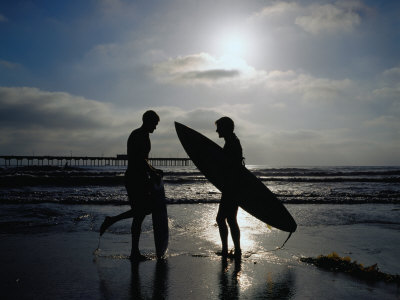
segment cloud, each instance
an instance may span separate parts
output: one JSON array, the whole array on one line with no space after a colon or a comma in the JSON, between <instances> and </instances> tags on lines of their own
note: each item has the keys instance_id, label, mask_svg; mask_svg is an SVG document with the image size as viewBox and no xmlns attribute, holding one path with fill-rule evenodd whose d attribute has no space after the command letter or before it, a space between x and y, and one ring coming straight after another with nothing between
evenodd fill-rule
<instances>
[{"instance_id":1,"label":"cloud","mask_svg":"<svg viewBox=\"0 0 400 300\"><path fill-rule=\"evenodd\" d=\"M226 56L217 58L207 53L201 53L184 56L179 56L175 58L171 58L166 61L153 65L153 73L156 78L163 82L187 85L212 85L224 83L230 83L234 82L239 84L246 85L260 76L264 72L259 72L247 64L244 60L237 57L230 57Z\"/></svg>"},{"instance_id":2,"label":"cloud","mask_svg":"<svg viewBox=\"0 0 400 300\"><path fill-rule=\"evenodd\" d=\"M111 105L62 92L51 92L29 87L0 87L0 147L2 154L30 154L34 152L38 155L66 155L71 151L78 155L112 155L126 152L126 141L131 131L141 125L142 115L146 109L126 108L122 110ZM153 147L153 155L167 156L174 155L180 151L183 156L182 148L176 135L174 127L174 121L179 121L203 131L212 137L216 137L214 123L216 119L224 115L229 115L240 123L245 124L240 115L249 110L248 105L241 104L235 105L220 104L213 107L199 107L187 110L172 106L150 107L160 115L161 121L152 139Z\"/></svg>"},{"instance_id":3,"label":"cloud","mask_svg":"<svg viewBox=\"0 0 400 300\"><path fill-rule=\"evenodd\" d=\"M22 67L22 65L18 63L10 62L11 61L1 60L0 58L0 67L2 67L10 70L21 69Z\"/></svg>"},{"instance_id":4,"label":"cloud","mask_svg":"<svg viewBox=\"0 0 400 300\"><path fill-rule=\"evenodd\" d=\"M294 2L279 1L264 7L254 15L258 18L273 19L282 18L292 20L292 22L307 32L316 35L320 34L346 32L351 32L362 23L362 13L370 9L359 1L337 1L333 3L321 4L315 3L307 6L303 6Z\"/></svg>"},{"instance_id":5,"label":"cloud","mask_svg":"<svg viewBox=\"0 0 400 300\"><path fill-rule=\"evenodd\" d=\"M385 130L390 129L396 129L397 132L400 136L400 116L394 117L396 116L387 115L383 115L385 116L380 116L371 120L366 121L364 124L368 127L381 127L385 129Z\"/></svg>"},{"instance_id":6,"label":"cloud","mask_svg":"<svg viewBox=\"0 0 400 300\"><path fill-rule=\"evenodd\" d=\"M269 6L263 7L260 12L258 12L253 16L256 17L261 18L265 17L267 18L276 16L280 16L291 12L295 12L299 10L300 6L296 3L292 2L288 2L280 1L274 3Z\"/></svg>"},{"instance_id":7,"label":"cloud","mask_svg":"<svg viewBox=\"0 0 400 300\"><path fill-rule=\"evenodd\" d=\"M117 111L110 105L60 92L51 92L29 87L0 87L0 133L2 137L0 144L3 153L18 154L30 154L32 150L39 154L64 154L70 151L84 155L100 155L100 151L112 153L123 147L115 145L122 145L121 136L126 133L129 122L128 116L121 113L117 116Z\"/></svg>"},{"instance_id":8,"label":"cloud","mask_svg":"<svg viewBox=\"0 0 400 300\"><path fill-rule=\"evenodd\" d=\"M388 86L376 89L373 91L374 95L379 97L382 98L395 98L400 99L400 83L394 86Z\"/></svg>"},{"instance_id":9,"label":"cloud","mask_svg":"<svg viewBox=\"0 0 400 300\"><path fill-rule=\"evenodd\" d=\"M286 95L292 95L299 99L307 101L332 101L340 99L354 88L354 83L349 79L339 79L319 78L300 71L289 70L285 71L279 70L264 71L255 69L242 60L237 60L231 61L225 58L216 58L206 53L199 53L170 59L161 63L154 65L153 70L153 74L160 82L184 85L198 85L215 86L222 85L225 89L228 84L231 89L240 89L244 87L262 88L266 92L279 97Z\"/></svg>"},{"instance_id":10,"label":"cloud","mask_svg":"<svg viewBox=\"0 0 400 300\"><path fill-rule=\"evenodd\" d=\"M225 103L212 106L199 106L189 109L185 109L173 106L158 106L152 107L161 117L160 124L152 136L152 156L164 156L185 155L176 135L173 122L178 121L196 129L221 145L223 141L216 136L214 121L225 115L230 117L235 121L237 134L241 140L248 163L279 165L357 164L396 162L398 151L400 147L398 142L383 143L382 133L387 138L399 137L398 117L386 114L364 122L362 128L337 128L338 124L332 129L306 129L298 122L304 116L300 113L293 122L299 127L288 126L284 120L279 120L280 125L272 128L263 120L259 120L253 113L261 108L255 104L231 104ZM139 109L133 107L120 110L111 105L65 93L44 91L36 88L22 87L0 87L0 147L2 154L7 154L66 155L72 151L73 155L100 155L111 156L126 152L126 141L131 131L141 125L141 116L147 108ZM275 71L270 74L270 79L295 80L300 75L293 71L281 72ZM261 111L263 118L268 118L267 111ZM289 128L284 131L281 127Z\"/></svg>"},{"instance_id":11,"label":"cloud","mask_svg":"<svg viewBox=\"0 0 400 300\"><path fill-rule=\"evenodd\" d=\"M80 97L73 96L66 93L42 91L36 88L22 87L15 88L5 87L0 87L0 124L3 126L11 126L15 127L26 126L32 126L45 128L49 127L56 128L85 128L89 129L101 126L102 127L110 121L106 115L109 109L107 105L102 103Z\"/></svg>"},{"instance_id":12,"label":"cloud","mask_svg":"<svg viewBox=\"0 0 400 300\"><path fill-rule=\"evenodd\" d=\"M110 20L114 19L114 23L116 20L117 22L124 18L128 19L134 17L136 12L136 3L130 1L116 0L97 0L96 4L99 11L103 16Z\"/></svg>"},{"instance_id":13,"label":"cloud","mask_svg":"<svg viewBox=\"0 0 400 300\"><path fill-rule=\"evenodd\" d=\"M380 98L392 99L397 102L400 97L400 67L393 67L382 72L378 77L379 83L379 87L373 90L374 95Z\"/></svg>"},{"instance_id":14,"label":"cloud","mask_svg":"<svg viewBox=\"0 0 400 300\"><path fill-rule=\"evenodd\" d=\"M259 135L256 141L251 144L243 138L242 143L244 146L245 155L255 160L271 166L276 166L335 165L341 164L348 165L368 165L375 164L379 165L394 164L398 163L399 159L397 154L400 150L400 143L391 141L385 143L368 133L369 128L365 131L358 132L356 129L344 128L330 129L308 130L304 129L280 130L269 130ZM259 149L263 149L262 153Z\"/></svg>"},{"instance_id":15,"label":"cloud","mask_svg":"<svg viewBox=\"0 0 400 300\"><path fill-rule=\"evenodd\" d=\"M344 94L350 92L352 87L354 86L353 82L349 79L338 80L325 78L319 78L303 73L291 70L285 71L275 70L270 72L266 75L265 84L267 89L276 94L290 94L300 96L303 100L312 101L322 101L322 102L341 99Z\"/></svg>"},{"instance_id":16,"label":"cloud","mask_svg":"<svg viewBox=\"0 0 400 300\"><path fill-rule=\"evenodd\" d=\"M195 71L191 71L181 74L178 78L178 80L191 81L200 81L205 80L212 81L216 81L224 79L228 79L238 77L241 73L237 70L233 70L213 69L215 70Z\"/></svg>"},{"instance_id":17,"label":"cloud","mask_svg":"<svg viewBox=\"0 0 400 300\"><path fill-rule=\"evenodd\" d=\"M85 63L96 69L109 71L126 72L132 70L135 66L152 62L156 59L160 59L163 55L162 51L151 48L151 41L147 39L139 39L132 41L126 41L118 43L111 43L95 45L85 56Z\"/></svg>"},{"instance_id":18,"label":"cloud","mask_svg":"<svg viewBox=\"0 0 400 300\"><path fill-rule=\"evenodd\" d=\"M353 1L353 5L341 5L341 1L334 4L327 4L323 5L315 4L310 6L308 15L297 17L295 23L304 30L313 34L340 32L350 32L361 23L361 17L357 10L361 8L361 5Z\"/></svg>"},{"instance_id":19,"label":"cloud","mask_svg":"<svg viewBox=\"0 0 400 300\"><path fill-rule=\"evenodd\" d=\"M400 67L395 67L384 71L383 74L383 76L388 77L396 77L394 78L400 79Z\"/></svg>"}]
</instances>

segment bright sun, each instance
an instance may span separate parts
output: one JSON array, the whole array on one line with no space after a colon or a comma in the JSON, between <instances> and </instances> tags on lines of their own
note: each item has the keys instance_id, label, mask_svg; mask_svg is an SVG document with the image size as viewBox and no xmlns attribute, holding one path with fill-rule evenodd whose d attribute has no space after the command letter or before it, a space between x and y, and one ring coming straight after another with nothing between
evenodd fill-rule
<instances>
[{"instance_id":1,"label":"bright sun","mask_svg":"<svg viewBox=\"0 0 400 300\"><path fill-rule=\"evenodd\" d=\"M223 38L222 37L221 44L221 49L225 55L242 57L245 56L246 52L246 40L242 37L239 35L231 35Z\"/></svg>"},{"instance_id":2,"label":"bright sun","mask_svg":"<svg viewBox=\"0 0 400 300\"><path fill-rule=\"evenodd\" d=\"M250 38L248 34L241 30L234 30L230 29L228 30L222 30L216 35L216 39L215 43L216 47L216 51L219 56L227 56L245 59L249 55L250 51L251 43Z\"/></svg>"}]
</instances>

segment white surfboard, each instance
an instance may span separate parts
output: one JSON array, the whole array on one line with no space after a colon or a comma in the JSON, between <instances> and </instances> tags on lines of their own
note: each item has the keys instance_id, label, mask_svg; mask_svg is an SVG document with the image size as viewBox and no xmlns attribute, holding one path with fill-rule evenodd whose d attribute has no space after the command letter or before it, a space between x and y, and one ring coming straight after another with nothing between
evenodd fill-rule
<instances>
[{"instance_id":1,"label":"white surfboard","mask_svg":"<svg viewBox=\"0 0 400 300\"><path fill-rule=\"evenodd\" d=\"M165 198L165 194L164 185L162 179L159 184L155 183L153 185L151 193L152 197L153 205L152 217L154 236L155 243L156 253L158 259L162 258L165 254L167 250L168 246L169 233L168 222L168 218Z\"/></svg>"}]
</instances>

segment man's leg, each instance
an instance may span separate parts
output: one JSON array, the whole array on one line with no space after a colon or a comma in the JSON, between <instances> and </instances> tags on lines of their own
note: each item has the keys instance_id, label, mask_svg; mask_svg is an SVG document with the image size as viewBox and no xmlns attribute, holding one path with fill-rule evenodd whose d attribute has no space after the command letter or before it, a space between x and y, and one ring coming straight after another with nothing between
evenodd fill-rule
<instances>
[{"instance_id":1,"label":"man's leg","mask_svg":"<svg viewBox=\"0 0 400 300\"><path fill-rule=\"evenodd\" d=\"M137 187L136 189L134 185L128 183L131 181L126 178L125 177L126 183L125 181L125 186L128 196L129 201L131 206L131 209L116 216L106 216L100 228L100 236L102 236L107 229L115 223L121 220L125 219L132 218L134 214L132 209L133 201L135 195L135 191L137 191Z\"/></svg>"},{"instance_id":2,"label":"man's leg","mask_svg":"<svg viewBox=\"0 0 400 300\"><path fill-rule=\"evenodd\" d=\"M145 214L136 214L138 215L134 215L131 230L132 236L132 240L131 259L134 260L146 260L145 256L141 255L141 254L139 250L139 241L141 233L141 228L143 221L145 217Z\"/></svg>"},{"instance_id":3,"label":"man's leg","mask_svg":"<svg viewBox=\"0 0 400 300\"><path fill-rule=\"evenodd\" d=\"M100 228L100 236L102 236L107 229L115 223L121 220L131 218L133 217L133 210L131 209L127 211L120 214L116 216L106 216Z\"/></svg>"}]
</instances>

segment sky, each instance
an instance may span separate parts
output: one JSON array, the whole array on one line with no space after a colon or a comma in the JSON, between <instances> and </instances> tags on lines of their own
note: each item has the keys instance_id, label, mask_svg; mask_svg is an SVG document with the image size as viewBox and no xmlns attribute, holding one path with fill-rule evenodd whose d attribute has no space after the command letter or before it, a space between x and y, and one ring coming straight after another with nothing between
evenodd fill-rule
<instances>
[{"instance_id":1,"label":"sky","mask_svg":"<svg viewBox=\"0 0 400 300\"><path fill-rule=\"evenodd\" d=\"M199 131L222 146L224 140L218 139L214 122L223 115L232 118L248 164L260 164L272 166L396 165L400 164L400 1L338 0L283 1L253 0L177 0L159 1L97 0L45 1L10 0L0 2L0 155L65 155L112 156L126 152L126 141L131 131L141 125L141 116L148 109L154 109L162 119L152 136L152 157L184 157L185 153L176 135L174 121L180 122Z\"/></svg>"}]
</instances>

